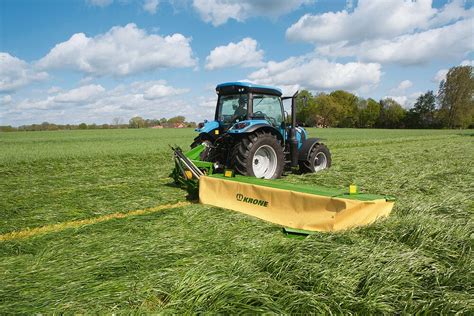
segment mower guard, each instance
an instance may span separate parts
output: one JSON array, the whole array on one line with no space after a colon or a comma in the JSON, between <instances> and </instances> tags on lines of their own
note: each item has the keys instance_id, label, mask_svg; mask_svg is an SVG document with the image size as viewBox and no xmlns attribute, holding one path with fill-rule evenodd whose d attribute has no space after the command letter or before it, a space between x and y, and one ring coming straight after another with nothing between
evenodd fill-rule
<instances>
[{"instance_id":1,"label":"mower guard","mask_svg":"<svg viewBox=\"0 0 474 316\"><path fill-rule=\"evenodd\" d=\"M337 231L370 224L380 218L388 216L394 205L394 199L390 197L368 194L350 194L342 191L319 187L290 184L279 181L259 179L242 176L237 176L229 178L216 174L209 176L202 176L199 180L199 199L201 203L238 211L288 228L306 231Z\"/></svg>"}]
</instances>

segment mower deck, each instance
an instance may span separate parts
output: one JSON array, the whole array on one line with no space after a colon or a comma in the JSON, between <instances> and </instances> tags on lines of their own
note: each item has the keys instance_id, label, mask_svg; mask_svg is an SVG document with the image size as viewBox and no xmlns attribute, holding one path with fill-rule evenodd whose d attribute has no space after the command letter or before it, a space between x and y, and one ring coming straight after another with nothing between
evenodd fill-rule
<instances>
[{"instance_id":1,"label":"mower deck","mask_svg":"<svg viewBox=\"0 0 474 316\"><path fill-rule=\"evenodd\" d=\"M236 175L235 177L225 177L220 174L199 177L199 199L201 203L234 210L274 223L293 229L305 231L337 231L365 225L372 223L378 219L388 216L394 205L393 197L369 194L351 194L338 190L315 186L299 185Z\"/></svg>"}]
</instances>

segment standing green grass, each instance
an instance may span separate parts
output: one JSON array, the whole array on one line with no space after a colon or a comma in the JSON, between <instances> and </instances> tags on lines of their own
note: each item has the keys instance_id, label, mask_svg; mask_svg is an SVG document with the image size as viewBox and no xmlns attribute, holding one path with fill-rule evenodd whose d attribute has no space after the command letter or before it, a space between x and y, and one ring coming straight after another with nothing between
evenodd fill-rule
<instances>
[{"instance_id":1,"label":"standing green grass","mask_svg":"<svg viewBox=\"0 0 474 316\"><path fill-rule=\"evenodd\" d=\"M145 215L134 216L32 237L0 243L0 313L87 312L243 312L306 313L332 312L341 313L473 313L472 231L474 206L472 197L474 144L472 133L460 131L312 129L310 135L324 138L333 155L333 168L319 174L289 175L279 181L316 184L342 188L356 182L362 190L397 196L397 203L390 217L371 226L340 233L318 233L303 240L287 239L277 226L231 211L195 204ZM146 208L185 200L186 192L172 186L167 176L173 166L168 144L188 145L194 135L190 130L115 130L109 131L14 133L0 133L0 233Z\"/></svg>"}]
</instances>

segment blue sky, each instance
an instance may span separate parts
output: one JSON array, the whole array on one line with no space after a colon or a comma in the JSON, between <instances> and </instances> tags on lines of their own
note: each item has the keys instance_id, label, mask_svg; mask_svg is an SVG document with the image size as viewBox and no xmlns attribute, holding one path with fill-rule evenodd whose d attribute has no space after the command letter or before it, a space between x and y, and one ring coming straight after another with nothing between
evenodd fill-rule
<instances>
[{"instance_id":1,"label":"blue sky","mask_svg":"<svg viewBox=\"0 0 474 316\"><path fill-rule=\"evenodd\" d=\"M295 0L99 0L53 1L0 0L0 125L18 125L44 122L67 123L110 123L116 116L125 122L134 115L155 118L185 115L188 120L201 121L212 116L215 99L214 86L221 82L243 80L280 87L288 94L303 88L316 92L328 92L338 89L345 89L365 98L372 97L377 99L392 97L408 109L418 95L428 90L435 90L448 69L454 65L473 65L474 35L474 11L472 1L388 0L381 1Z\"/></svg>"}]
</instances>

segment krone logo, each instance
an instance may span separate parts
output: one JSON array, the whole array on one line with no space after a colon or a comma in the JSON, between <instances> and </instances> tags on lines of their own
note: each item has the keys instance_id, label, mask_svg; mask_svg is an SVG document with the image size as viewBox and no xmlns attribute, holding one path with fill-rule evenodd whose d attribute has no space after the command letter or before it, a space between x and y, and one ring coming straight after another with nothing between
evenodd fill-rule
<instances>
[{"instance_id":1,"label":"krone logo","mask_svg":"<svg viewBox=\"0 0 474 316\"><path fill-rule=\"evenodd\" d=\"M264 207L268 207L268 201L256 199L244 196L244 195L239 193L237 194L236 195L236 200L240 202L244 202L250 204L256 205Z\"/></svg>"}]
</instances>

